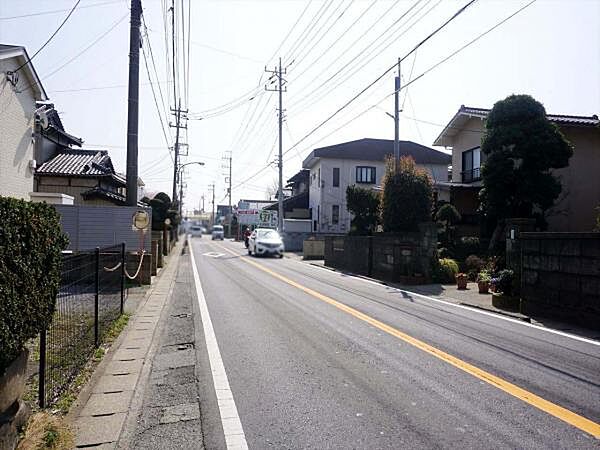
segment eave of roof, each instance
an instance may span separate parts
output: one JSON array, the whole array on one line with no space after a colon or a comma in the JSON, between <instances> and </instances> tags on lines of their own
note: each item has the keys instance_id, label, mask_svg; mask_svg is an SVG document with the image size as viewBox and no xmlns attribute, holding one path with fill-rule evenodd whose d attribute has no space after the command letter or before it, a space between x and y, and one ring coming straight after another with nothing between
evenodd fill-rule
<instances>
[{"instance_id":1,"label":"eave of roof","mask_svg":"<svg viewBox=\"0 0 600 450\"><path fill-rule=\"evenodd\" d=\"M468 120L472 118L478 118L484 121L491 110L484 108L469 107L462 105L458 111L444 128L440 134L433 143L434 146L451 146L451 138L460 132ZM586 116L547 114L547 118L552 122L558 125L569 126L578 126L589 127L600 126L600 121L597 115Z\"/></svg>"},{"instance_id":2,"label":"eave of roof","mask_svg":"<svg viewBox=\"0 0 600 450\"><path fill-rule=\"evenodd\" d=\"M27 69L31 78L33 79L33 83L32 88L39 93L40 100L44 101L48 100L48 96L34 67L25 48L26 47L12 45L0 44L0 59L17 58L19 66L23 65L23 69Z\"/></svg>"},{"instance_id":3,"label":"eave of roof","mask_svg":"<svg viewBox=\"0 0 600 450\"><path fill-rule=\"evenodd\" d=\"M126 198L124 195L103 189L98 187L95 187L91 189L82 193L81 194L84 199L89 198L102 198L110 201L120 206L126 205ZM145 207L149 206L144 202L138 201L136 206Z\"/></svg>"},{"instance_id":4,"label":"eave of roof","mask_svg":"<svg viewBox=\"0 0 600 450\"><path fill-rule=\"evenodd\" d=\"M362 161L383 161L387 155L393 155L394 149L393 150L394 140L364 138L359 140L351 141L315 149L306 157L302 164L303 168L307 169L313 166L321 158L342 159ZM451 156L440 151L411 141L400 141L400 152L401 156L412 156L417 164L450 164L451 160Z\"/></svg>"}]
</instances>

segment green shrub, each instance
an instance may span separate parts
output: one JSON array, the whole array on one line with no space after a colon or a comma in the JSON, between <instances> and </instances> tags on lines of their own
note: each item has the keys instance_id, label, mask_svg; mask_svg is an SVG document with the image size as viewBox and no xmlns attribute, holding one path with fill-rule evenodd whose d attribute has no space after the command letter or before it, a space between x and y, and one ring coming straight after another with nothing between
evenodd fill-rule
<instances>
[{"instance_id":1,"label":"green shrub","mask_svg":"<svg viewBox=\"0 0 600 450\"><path fill-rule=\"evenodd\" d=\"M385 172L382 183L383 190L381 200L381 221L385 232L417 231L419 223L431 221L431 216L433 193L432 181L427 171L418 167L412 157L402 157L396 166L393 158L387 158Z\"/></svg>"},{"instance_id":2,"label":"green shrub","mask_svg":"<svg viewBox=\"0 0 600 450\"><path fill-rule=\"evenodd\" d=\"M467 273L472 281L474 281L477 275L480 271L485 265L485 261L476 255L469 255L465 261L465 268Z\"/></svg>"},{"instance_id":3,"label":"green shrub","mask_svg":"<svg viewBox=\"0 0 600 450\"><path fill-rule=\"evenodd\" d=\"M438 265L434 267L433 274L434 281L441 283L451 283L455 281L455 278L459 271L458 263L454 260L449 258L442 258L438 260Z\"/></svg>"},{"instance_id":4,"label":"green shrub","mask_svg":"<svg viewBox=\"0 0 600 450\"><path fill-rule=\"evenodd\" d=\"M358 186L351 185L346 188L346 199L348 211L352 213L353 217L351 221L351 229L349 234L362 235L370 235L375 231L378 220L378 213L380 197L379 193L369 189L362 188Z\"/></svg>"},{"instance_id":5,"label":"green shrub","mask_svg":"<svg viewBox=\"0 0 600 450\"><path fill-rule=\"evenodd\" d=\"M507 269L503 269L496 274L491 280L490 283L495 287L495 292L504 294L509 296L513 294L516 290L515 284L516 280L513 270Z\"/></svg>"},{"instance_id":6,"label":"green shrub","mask_svg":"<svg viewBox=\"0 0 600 450\"><path fill-rule=\"evenodd\" d=\"M58 213L53 207L44 203L33 203L6 197L0 197L0 216L3 222L0 228L0 375L21 352L26 342L37 335L50 324L55 307L56 297L60 282L61 252L67 246L68 240L61 230Z\"/></svg>"}]
</instances>

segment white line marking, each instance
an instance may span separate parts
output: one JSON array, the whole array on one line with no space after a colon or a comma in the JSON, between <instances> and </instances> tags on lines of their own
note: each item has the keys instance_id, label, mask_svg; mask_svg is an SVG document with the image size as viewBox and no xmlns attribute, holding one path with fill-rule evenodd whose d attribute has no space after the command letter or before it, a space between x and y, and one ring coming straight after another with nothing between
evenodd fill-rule
<instances>
[{"instance_id":1,"label":"white line marking","mask_svg":"<svg viewBox=\"0 0 600 450\"><path fill-rule=\"evenodd\" d=\"M371 280L358 276L352 275L348 273L343 275L368 283L374 284L380 287L388 288L400 292L416 296L435 302L466 310L471 312L488 316L493 318L507 321L524 326L533 328L550 333L598 346L600 346L600 341L593 340L572 334L526 322L521 320L463 305L458 304L410 291L383 284L379 282ZM322 270L339 275L342 275L338 272L328 268L306 263L291 258L286 259L304 265L304 266Z\"/></svg>"},{"instance_id":2,"label":"white line marking","mask_svg":"<svg viewBox=\"0 0 600 450\"><path fill-rule=\"evenodd\" d=\"M216 393L220 415L226 443L227 449L248 449L246 439L225 370L209 313L205 297L204 296L198 272L191 243L188 237L188 246L192 263L194 282L198 300L212 375L214 388Z\"/></svg>"}]
</instances>

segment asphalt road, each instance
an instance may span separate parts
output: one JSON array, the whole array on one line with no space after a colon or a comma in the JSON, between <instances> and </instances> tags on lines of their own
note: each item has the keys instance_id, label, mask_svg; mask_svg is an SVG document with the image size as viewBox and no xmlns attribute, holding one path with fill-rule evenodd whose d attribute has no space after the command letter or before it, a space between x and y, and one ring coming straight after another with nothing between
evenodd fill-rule
<instances>
[{"instance_id":1,"label":"asphalt road","mask_svg":"<svg viewBox=\"0 0 600 450\"><path fill-rule=\"evenodd\" d=\"M190 242L221 356L249 449L280 448L570 448L600 448L600 346L485 313L432 300L291 259L248 257L241 243L213 242L205 237ZM211 383L204 382L201 393L203 418L203 431L207 448L224 446L215 391ZM210 369L205 365L205 380L210 379Z\"/></svg>"}]
</instances>

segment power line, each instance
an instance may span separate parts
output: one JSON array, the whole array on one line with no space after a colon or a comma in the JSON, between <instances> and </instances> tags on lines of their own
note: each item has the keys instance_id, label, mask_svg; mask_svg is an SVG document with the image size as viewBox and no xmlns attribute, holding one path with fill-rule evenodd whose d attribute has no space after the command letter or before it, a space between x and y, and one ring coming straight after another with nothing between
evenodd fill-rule
<instances>
[{"instance_id":1,"label":"power line","mask_svg":"<svg viewBox=\"0 0 600 450\"><path fill-rule=\"evenodd\" d=\"M55 69L45 76L44 76L43 80L46 80L61 70L72 62L77 59L95 45L112 31L130 15L127 13L112 25L109 29L99 36L91 43L75 55L69 59L60 66ZM24 89L24 91L31 89L36 86L39 82L34 82Z\"/></svg>"},{"instance_id":2,"label":"power line","mask_svg":"<svg viewBox=\"0 0 600 450\"><path fill-rule=\"evenodd\" d=\"M0 21L5 21L17 19L33 17L38 16L55 14L70 11L70 9L61 9L57 10L45 11L14 16L10 16L0 17ZM122 3L123 0L113 0L109 1L87 5L80 6L78 9L80 10L99 6L103 6L111 4Z\"/></svg>"},{"instance_id":3,"label":"power line","mask_svg":"<svg viewBox=\"0 0 600 450\"><path fill-rule=\"evenodd\" d=\"M302 18L310 6L313 0L310 0L306 5L305 7L293 25L284 38L280 43L278 47L268 61L269 62L278 54L286 40L287 40Z\"/></svg>"},{"instance_id":4,"label":"power line","mask_svg":"<svg viewBox=\"0 0 600 450\"><path fill-rule=\"evenodd\" d=\"M59 26L46 41L28 60L16 69L13 73L18 72L22 68L29 63L44 49L60 30L62 28L73 13L79 4L81 0L77 0L76 2L68 14Z\"/></svg>"},{"instance_id":5,"label":"power line","mask_svg":"<svg viewBox=\"0 0 600 450\"><path fill-rule=\"evenodd\" d=\"M385 76L389 72L397 67L397 63L396 63L387 69L379 76L343 105L327 118L309 132L285 152L286 153L294 148L314 133L358 98L365 92ZM414 52L436 34L440 31L461 14L477 0L470 0L467 4L462 7L451 17L416 45L416 46L400 59L401 62Z\"/></svg>"},{"instance_id":6,"label":"power line","mask_svg":"<svg viewBox=\"0 0 600 450\"><path fill-rule=\"evenodd\" d=\"M400 91L406 89L412 84L417 81L430 72L476 42L514 17L533 4L537 0L531 0L530 2L519 8L514 12L493 26L459 48L446 57L441 60L401 87ZM394 95L396 91L387 94L375 104L370 106L343 124L321 139L322 140L328 137L354 121L381 103L388 98ZM270 167L270 165L266 165L259 170L236 185L237 188L257 176ZM438 126L445 126L436 123L419 120L422 122ZM289 148L284 154L285 155L300 143L300 140L294 146ZM480 130L468 130L468 131L480 133ZM391 67L396 67L396 63ZM311 146L316 144L314 142Z\"/></svg>"},{"instance_id":7,"label":"power line","mask_svg":"<svg viewBox=\"0 0 600 450\"><path fill-rule=\"evenodd\" d=\"M170 142L165 129L165 123L164 125L162 114L160 113L160 109L152 80L145 49L142 45L142 50L144 61L154 100L162 131L165 141L168 153L172 160L171 154L168 150Z\"/></svg>"}]
</instances>

